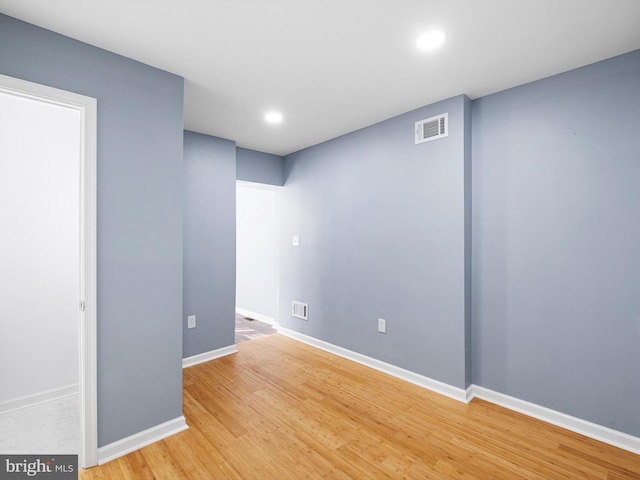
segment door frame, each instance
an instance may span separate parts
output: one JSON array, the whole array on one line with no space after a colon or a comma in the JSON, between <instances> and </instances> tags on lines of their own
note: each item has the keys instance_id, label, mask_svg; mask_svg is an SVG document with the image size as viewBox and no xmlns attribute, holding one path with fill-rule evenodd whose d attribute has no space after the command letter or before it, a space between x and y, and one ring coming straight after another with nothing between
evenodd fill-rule
<instances>
[{"instance_id":1,"label":"door frame","mask_svg":"<svg viewBox=\"0 0 640 480\"><path fill-rule=\"evenodd\" d=\"M97 99L0 74L0 92L77 110L81 115L81 126L80 199L80 276L78 337L79 345L79 383L81 443L79 454L79 466L84 469L97 464L97 333L96 276L97 272L96 239L96 211L97 143Z\"/></svg>"}]
</instances>

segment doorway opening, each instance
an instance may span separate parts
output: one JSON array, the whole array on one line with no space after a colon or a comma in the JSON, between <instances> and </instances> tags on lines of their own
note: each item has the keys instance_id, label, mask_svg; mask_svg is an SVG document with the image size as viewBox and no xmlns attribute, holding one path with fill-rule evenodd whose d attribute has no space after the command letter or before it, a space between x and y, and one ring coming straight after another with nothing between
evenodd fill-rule
<instances>
[{"instance_id":1,"label":"doorway opening","mask_svg":"<svg viewBox=\"0 0 640 480\"><path fill-rule=\"evenodd\" d=\"M0 361L4 394L0 399L0 417L17 428L17 434L30 427L21 423L37 410L58 405L71 416L75 397L77 437L75 452L54 451L61 439L54 436L53 444L32 443L25 445L3 429L4 448L30 449L33 454L66 453L79 454L79 467L97 465L96 319L96 149L97 101L92 98L6 76L0 74L0 156L2 160L0 167L0 219L6 232L0 252L0 281L5 294L0 302L0 336L8 340ZM73 448L63 442L62 449Z\"/></svg>"},{"instance_id":2,"label":"doorway opening","mask_svg":"<svg viewBox=\"0 0 640 480\"><path fill-rule=\"evenodd\" d=\"M243 181L236 181L236 289L235 342L238 343L274 333L276 333L279 296L278 251L278 193L279 187Z\"/></svg>"}]
</instances>

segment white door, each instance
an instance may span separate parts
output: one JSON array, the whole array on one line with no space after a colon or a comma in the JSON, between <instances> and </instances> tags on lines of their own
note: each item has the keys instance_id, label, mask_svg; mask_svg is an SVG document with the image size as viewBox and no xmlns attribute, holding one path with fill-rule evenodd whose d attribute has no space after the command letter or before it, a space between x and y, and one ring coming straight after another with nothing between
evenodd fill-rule
<instances>
[{"instance_id":1,"label":"white door","mask_svg":"<svg viewBox=\"0 0 640 480\"><path fill-rule=\"evenodd\" d=\"M0 81L0 337L3 343L0 352L0 405L18 406L76 393L81 404L77 427L82 437L77 453L81 455L80 465L87 466L94 463L91 451L95 442L86 437L94 435L95 426L87 425L87 413L95 417L94 399L89 400L93 387L84 381L95 382L95 371L91 341L86 344L87 330L96 331L87 321L95 322L94 282L95 270L95 236L90 231L95 219L94 201L87 201L94 193L91 179L87 182L87 161L92 135L87 136L87 107L77 103L81 97L4 77ZM95 115L95 99L81 100L92 107Z\"/></svg>"}]
</instances>

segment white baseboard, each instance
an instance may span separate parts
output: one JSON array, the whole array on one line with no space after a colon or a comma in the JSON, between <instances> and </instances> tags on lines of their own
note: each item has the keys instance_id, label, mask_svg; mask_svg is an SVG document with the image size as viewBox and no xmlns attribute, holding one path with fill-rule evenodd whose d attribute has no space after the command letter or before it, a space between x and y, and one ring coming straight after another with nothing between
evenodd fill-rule
<instances>
[{"instance_id":1,"label":"white baseboard","mask_svg":"<svg viewBox=\"0 0 640 480\"><path fill-rule=\"evenodd\" d=\"M472 385L470 389L471 399L475 397L503 407L549 423L585 436L640 455L640 438L615 430L532 403L509 396L480 386Z\"/></svg>"},{"instance_id":2,"label":"white baseboard","mask_svg":"<svg viewBox=\"0 0 640 480\"><path fill-rule=\"evenodd\" d=\"M98 464L101 465L156 442L187 429L188 429L184 415L130 436L102 447L98 448Z\"/></svg>"},{"instance_id":3,"label":"white baseboard","mask_svg":"<svg viewBox=\"0 0 640 480\"><path fill-rule=\"evenodd\" d=\"M60 399L69 396L79 394L79 384L73 384L53 389L9 400L4 401L0 403L0 414L8 413L8 412L34 406L42 403Z\"/></svg>"},{"instance_id":4,"label":"white baseboard","mask_svg":"<svg viewBox=\"0 0 640 480\"><path fill-rule=\"evenodd\" d=\"M372 358L309 336L279 326L278 332L286 336L328 352L374 369L406 381L456 400L467 403L467 394L464 389L452 386L439 381Z\"/></svg>"},{"instance_id":5,"label":"white baseboard","mask_svg":"<svg viewBox=\"0 0 640 480\"><path fill-rule=\"evenodd\" d=\"M461 402L468 403L475 397L503 407L529 416L636 454L640 454L640 438L544 407L475 385L472 385L465 390L444 383L386 363L349 350L279 326L279 333L317 348L372 368Z\"/></svg>"},{"instance_id":6,"label":"white baseboard","mask_svg":"<svg viewBox=\"0 0 640 480\"><path fill-rule=\"evenodd\" d=\"M203 353L188 357L182 360L182 367L185 368L189 367L212 360L218 358L228 355L233 354L238 352L236 345L235 344L229 346Z\"/></svg>"},{"instance_id":7,"label":"white baseboard","mask_svg":"<svg viewBox=\"0 0 640 480\"><path fill-rule=\"evenodd\" d=\"M235 312L240 315L254 319L277 327L278 323L271 317L261 314L244 309L236 307Z\"/></svg>"}]
</instances>

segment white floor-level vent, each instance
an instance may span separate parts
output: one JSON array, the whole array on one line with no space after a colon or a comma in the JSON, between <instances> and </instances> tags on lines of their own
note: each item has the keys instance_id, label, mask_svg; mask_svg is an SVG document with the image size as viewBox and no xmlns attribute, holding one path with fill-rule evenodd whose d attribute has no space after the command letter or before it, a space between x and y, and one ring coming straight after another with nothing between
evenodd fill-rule
<instances>
[{"instance_id":1,"label":"white floor-level vent","mask_svg":"<svg viewBox=\"0 0 640 480\"><path fill-rule=\"evenodd\" d=\"M308 304L296 301L292 301L292 316L298 318L305 320L308 320Z\"/></svg>"},{"instance_id":2,"label":"white floor-level vent","mask_svg":"<svg viewBox=\"0 0 640 480\"><path fill-rule=\"evenodd\" d=\"M421 143L441 138L448 136L448 112L440 115L416 122L415 125L415 144Z\"/></svg>"}]
</instances>

